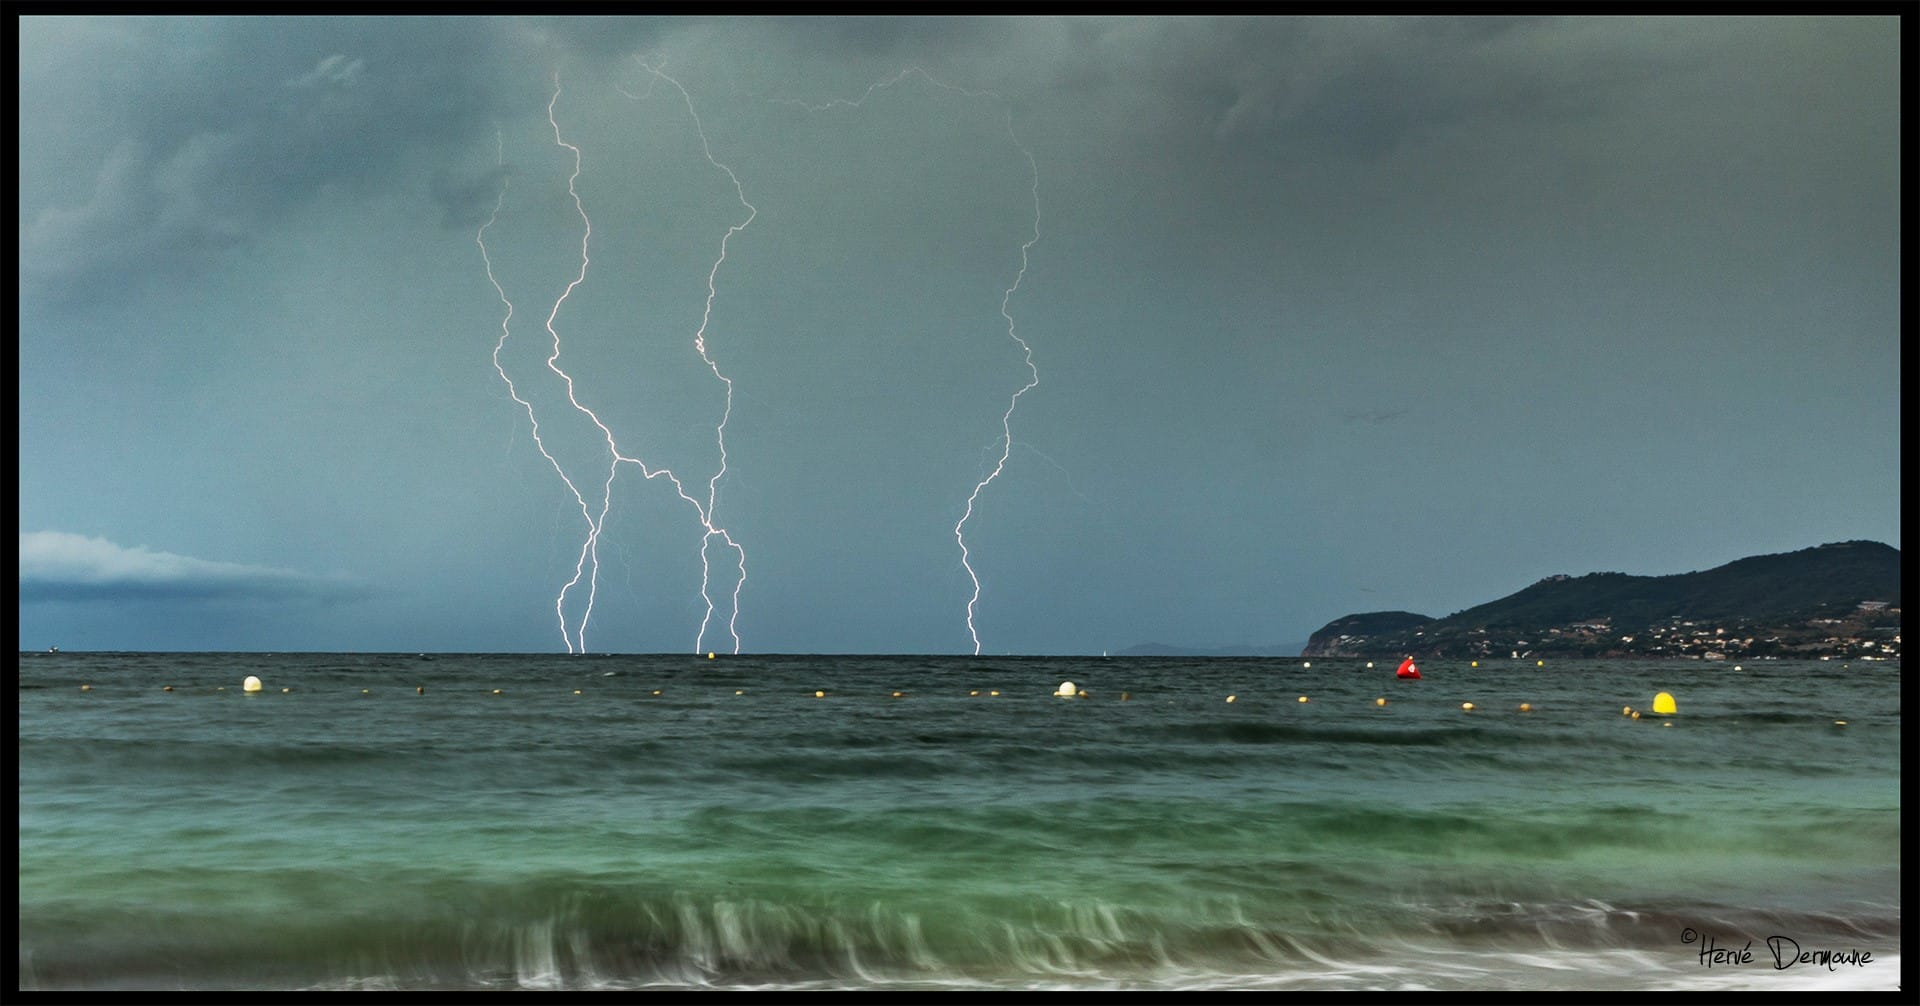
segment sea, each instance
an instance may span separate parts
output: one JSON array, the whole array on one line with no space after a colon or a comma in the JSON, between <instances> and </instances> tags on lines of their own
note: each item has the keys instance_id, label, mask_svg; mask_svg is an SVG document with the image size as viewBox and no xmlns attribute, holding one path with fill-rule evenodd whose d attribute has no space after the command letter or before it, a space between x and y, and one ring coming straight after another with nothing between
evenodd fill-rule
<instances>
[{"instance_id":1,"label":"sea","mask_svg":"<svg viewBox=\"0 0 1920 1006\"><path fill-rule=\"evenodd\" d=\"M1421 680L1396 680L1393 660L1262 658L21 652L19 662L19 990L1746 990L1895 990L1901 987L1901 670L1898 661L1423 661Z\"/></svg>"}]
</instances>

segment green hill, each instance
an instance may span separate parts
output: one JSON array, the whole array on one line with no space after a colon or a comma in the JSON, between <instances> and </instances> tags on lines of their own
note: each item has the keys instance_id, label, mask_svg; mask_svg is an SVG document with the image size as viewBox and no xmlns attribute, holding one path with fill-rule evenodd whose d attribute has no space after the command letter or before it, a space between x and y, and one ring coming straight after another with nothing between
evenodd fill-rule
<instances>
[{"instance_id":1,"label":"green hill","mask_svg":"<svg viewBox=\"0 0 1920 1006\"><path fill-rule=\"evenodd\" d=\"M1369 656L1411 653L1432 656L1506 656L1523 651L1541 655L1702 656L1775 656L1897 654L1902 584L1900 550L1876 542L1851 540L1783 554L1748 557L1705 571L1662 576L1640 576L1614 572L1549 577L1509 596L1435 620L1399 611L1349 615L1328 624L1311 637L1303 656Z\"/></svg>"}]
</instances>

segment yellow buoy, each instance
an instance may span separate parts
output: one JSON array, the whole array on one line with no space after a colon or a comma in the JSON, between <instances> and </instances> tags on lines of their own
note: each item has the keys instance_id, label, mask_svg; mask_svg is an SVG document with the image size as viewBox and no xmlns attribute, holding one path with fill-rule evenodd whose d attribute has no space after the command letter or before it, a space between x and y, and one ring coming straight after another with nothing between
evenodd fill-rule
<instances>
[{"instance_id":1,"label":"yellow buoy","mask_svg":"<svg viewBox=\"0 0 1920 1006\"><path fill-rule=\"evenodd\" d=\"M1304 662L1303 665L1304 668L1310 668L1312 663L1308 662Z\"/></svg>"},{"instance_id":2,"label":"yellow buoy","mask_svg":"<svg viewBox=\"0 0 1920 1006\"><path fill-rule=\"evenodd\" d=\"M91 691L93 687L89 684L83 684L79 687L81 691Z\"/></svg>"},{"instance_id":3,"label":"yellow buoy","mask_svg":"<svg viewBox=\"0 0 1920 1006\"><path fill-rule=\"evenodd\" d=\"M1225 700L1226 703L1233 703L1237 701L1237 695L1230 694Z\"/></svg>"},{"instance_id":4,"label":"yellow buoy","mask_svg":"<svg viewBox=\"0 0 1920 1006\"><path fill-rule=\"evenodd\" d=\"M707 653L707 659L712 660L716 658L715 653L711 651Z\"/></svg>"},{"instance_id":5,"label":"yellow buoy","mask_svg":"<svg viewBox=\"0 0 1920 1006\"><path fill-rule=\"evenodd\" d=\"M1529 703L1521 703L1518 708L1520 712L1526 712L1531 711L1531 707Z\"/></svg>"},{"instance_id":6,"label":"yellow buoy","mask_svg":"<svg viewBox=\"0 0 1920 1006\"><path fill-rule=\"evenodd\" d=\"M992 697L998 697L1001 693L997 690L993 690L988 694Z\"/></svg>"},{"instance_id":7,"label":"yellow buoy","mask_svg":"<svg viewBox=\"0 0 1920 1006\"><path fill-rule=\"evenodd\" d=\"M503 690L497 688L493 689L491 693L495 695L499 695L503 694Z\"/></svg>"},{"instance_id":8,"label":"yellow buoy","mask_svg":"<svg viewBox=\"0 0 1920 1006\"><path fill-rule=\"evenodd\" d=\"M1461 708L1466 711L1470 711L1474 709L1474 704L1471 702L1464 702Z\"/></svg>"},{"instance_id":9,"label":"yellow buoy","mask_svg":"<svg viewBox=\"0 0 1920 1006\"><path fill-rule=\"evenodd\" d=\"M583 691L580 689L575 689L573 693L577 695L583 694Z\"/></svg>"},{"instance_id":10,"label":"yellow buoy","mask_svg":"<svg viewBox=\"0 0 1920 1006\"><path fill-rule=\"evenodd\" d=\"M1663 691L1656 694L1653 700L1652 709L1655 714L1664 715L1674 715L1677 711L1675 700L1671 694Z\"/></svg>"},{"instance_id":11,"label":"yellow buoy","mask_svg":"<svg viewBox=\"0 0 1920 1006\"><path fill-rule=\"evenodd\" d=\"M1374 662L1368 661L1366 665L1367 669L1372 669L1374 666Z\"/></svg>"},{"instance_id":12,"label":"yellow buoy","mask_svg":"<svg viewBox=\"0 0 1920 1006\"><path fill-rule=\"evenodd\" d=\"M243 682L243 691L251 693L255 692L259 692L263 690L263 685L260 679L256 676L247 676Z\"/></svg>"},{"instance_id":13,"label":"yellow buoy","mask_svg":"<svg viewBox=\"0 0 1920 1006\"><path fill-rule=\"evenodd\" d=\"M745 694L744 690L736 690L735 695L740 696Z\"/></svg>"},{"instance_id":14,"label":"yellow buoy","mask_svg":"<svg viewBox=\"0 0 1920 1006\"><path fill-rule=\"evenodd\" d=\"M1477 660L1469 663L1471 667L1477 668L1478 664Z\"/></svg>"},{"instance_id":15,"label":"yellow buoy","mask_svg":"<svg viewBox=\"0 0 1920 1006\"><path fill-rule=\"evenodd\" d=\"M1120 701L1130 701L1130 693L1124 692L1124 690L1120 697Z\"/></svg>"},{"instance_id":16,"label":"yellow buoy","mask_svg":"<svg viewBox=\"0 0 1920 1006\"><path fill-rule=\"evenodd\" d=\"M283 687L282 692L283 694L287 694L291 691L290 687Z\"/></svg>"},{"instance_id":17,"label":"yellow buoy","mask_svg":"<svg viewBox=\"0 0 1920 1006\"><path fill-rule=\"evenodd\" d=\"M1641 713L1637 711L1633 711L1631 714L1631 718L1638 721L1641 717Z\"/></svg>"},{"instance_id":18,"label":"yellow buoy","mask_svg":"<svg viewBox=\"0 0 1920 1006\"><path fill-rule=\"evenodd\" d=\"M1623 706L1622 711L1622 716L1630 716L1633 711L1630 706Z\"/></svg>"},{"instance_id":19,"label":"yellow buoy","mask_svg":"<svg viewBox=\"0 0 1920 1006\"><path fill-rule=\"evenodd\" d=\"M653 690L651 694L654 696L660 696L663 692L660 690Z\"/></svg>"},{"instance_id":20,"label":"yellow buoy","mask_svg":"<svg viewBox=\"0 0 1920 1006\"><path fill-rule=\"evenodd\" d=\"M1309 697L1303 695L1298 697L1297 701L1300 703L1305 703L1309 702Z\"/></svg>"},{"instance_id":21,"label":"yellow buoy","mask_svg":"<svg viewBox=\"0 0 1920 1006\"><path fill-rule=\"evenodd\" d=\"M896 698L900 698L904 697L904 693L899 691L894 691L891 693L891 697Z\"/></svg>"},{"instance_id":22,"label":"yellow buoy","mask_svg":"<svg viewBox=\"0 0 1920 1006\"><path fill-rule=\"evenodd\" d=\"M1837 720L1833 722L1838 726L1843 726L1847 725L1847 721L1843 720Z\"/></svg>"},{"instance_id":23,"label":"yellow buoy","mask_svg":"<svg viewBox=\"0 0 1920 1006\"><path fill-rule=\"evenodd\" d=\"M1537 660L1536 666L1544 666L1544 660Z\"/></svg>"},{"instance_id":24,"label":"yellow buoy","mask_svg":"<svg viewBox=\"0 0 1920 1006\"><path fill-rule=\"evenodd\" d=\"M824 698L826 693L822 690L816 690L813 697L820 698Z\"/></svg>"},{"instance_id":25,"label":"yellow buoy","mask_svg":"<svg viewBox=\"0 0 1920 1006\"><path fill-rule=\"evenodd\" d=\"M1667 721L1662 723L1663 727L1670 727L1673 725L1671 721Z\"/></svg>"},{"instance_id":26,"label":"yellow buoy","mask_svg":"<svg viewBox=\"0 0 1920 1006\"><path fill-rule=\"evenodd\" d=\"M416 693L424 695L424 686L416 686Z\"/></svg>"},{"instance_id":27,"label":"yellow buoy","mask_svg":"<svg viewBox=\"0 0 1920 1006\"><path fill-rule=\"evenodd\" d=\"M1058 686L1054 695L1061 697L1073 697L1076 693L1077 689L1074 683L1070 681L1065 681Z\"/></svg>"},{"instance_id":28,"label":"yellow buoy","mask_svg":"<svg viewBox=\"0 0 1920 1006\"><path fill-rule=\"evenodd\" d=\"M174 687L170 685L168 686L163 686L163 692L170 692L174 691Z\"/></svg>"},{"instance_id":29,"label":"yellow buoy","mask_svg":"<svg viewBox=\"0 0 1920 1006\"><path fill-rule=\"evenodd\" d=\"M969 694L973 697L977 697L980 694L978 690L971 690Z\"/></svg>"},{"instance_id":30,"label":"yellow buoy","mask_svg":"<svg viewBox=\"0 0 1920 1006\"><path fill-rule=\"evenodd\" d=\"M1387 703L1387 699L1384 697L1377 697L1376 700L1376 706L1385 706Z\"/></svg>"}]
</instances>

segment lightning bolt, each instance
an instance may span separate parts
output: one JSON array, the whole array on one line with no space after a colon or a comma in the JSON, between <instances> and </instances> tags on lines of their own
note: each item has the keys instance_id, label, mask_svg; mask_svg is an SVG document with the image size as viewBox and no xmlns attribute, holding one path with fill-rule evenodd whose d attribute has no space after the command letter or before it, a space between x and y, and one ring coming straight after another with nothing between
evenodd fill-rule
<instances>
[{"instance_id":1,"label":"lightning bolt","mask_svg":"<svg viewBox=\"0 0 1920 1006\"><path fill-rule=\"evenodd\" d=\"M1004 292L1000 312L1007 323L1007 335L1020 347L1030 376L1025 384L1010 395L1009 404L1003 415L1003 434L1000 454L991 473L977 484L967 500L965 512L955 526L954 533L962 554L962 564L972 582L973 590L967 606L967 623L976 656L981 652L981 644L974 620L975 609L981 593L981 584L969 560L969 552L964 537L964 527L973 514L976 502L982 492L1003 470L1011 453L1012 439L1011 419L1021 396L1039 385L1039 374L1034 364L1031 346L1017 334L1014 320L1010 312L1010 302L1020 286L1028 267L1030 248L1040 240L1040 211L1037 164L1030 151L1020 144L1013 130L1010 109L1007 114L1007 134L1029 163L1034 213L1032 236L1020 246L1021 264L1012 283Z\"/></svg>"},{"instance_id":2,"label":"lightning bolt","mask_svg":"<svg viewBox=\"0 0 1920 1006\"><path fill-rule=\"evenodd\" d=\"M597 516L587 498L545 446L533 406L521 396L498 358L510 335L513 305L494 274L485 243L485 232L496 222L507 191L505 175L493 213L476 235L489 277L507 311L493 355L494 365L513 398L528 414L536 443L579 505L588 529L571 577L560 589L555 605L568 653L586 652L585 636L597 596L599 540L611 508L613 487L622 464L634 465L646 481L664 477L695 512L704 531L700 550L702 569L701 597L707 606L694 647L700 652L715 609L710 593L711 570L708 553L715 537L736 552L739 575L732 593L733 609L727 625L735 654L741 649L737 626L740 593L746 579L745 550L712 518L719 481L726 472L724 433L732 402L732 384L707 352L705 337L717 291L717 276L726 256L727 242L758 215L733 172L714 159L690 98L679 84L650 66L647 72L679 89L700 133L704 155L733 180L736 192L749 214L746 220L729 228L708 279L708 295L701 325L693 338L697 352L726 389L726 406L716 430L721 466L709 480L705 504L689 493L681 479L668 469L650 467L643 459L623 453L611 428L580 399L574 378L559 364L563 349L556 322L569 296L585 281L590 265L591 222L576 187L582 168L581 149L565 140L554 110L563 91L558 72L553 75L554 91L546 109L555 144L569 151L574 159L567 187L583 226L578 271L554 303L544 324L552 347L545 366L566 385L568 402L600 431L610 458ZM587 597L577 625L569 626L566 610L568 597L585 580Z\"/></svg>"},{"instance_id":3,"label":"lightning bolt","mask_svg":"<svg viewBox=\"0 0 1920 1006\"><path fill-rule=\"evenodd\" d=\"M1006 320L1007 336L1018 346L1030 375L1025 383L1012 393L1002 417L1002 437L998 440L999 454L990 473L977 483L967 498L963 514L954 527L954 535L961 554L961 564L973 587L966 609L966 623L976 657L982 649L975 616L982 589L980 578L971 564L971 555L964 533L982 493L1005 469L1013 446L1011 420L1020 398L1040 384L1031 345L1019 335L1009 307L1028 270L1030 249L1041 239L1041 214L1037 163L1031 151L1021 142L1014 130L1010 103L993 91L967 89L942 82L917 67L907 67L888 79L871 84L857 99L838 99L816 105L789 98L774 99L775 103L798 106L810 112L821 112L836 108L859 108L876 92L896 86L914 75L937 87L972 98L994 99L1007 107L1005 121L1008 138L1029 164L1033 212L1032 235L1020 246L1020 265L1011 283L1004 291L999 314Z\"/></svg>"},{"instance_id":4,"label":"lightning bolt","mask_svg":"<svg viewBox=\"0 0 1920 1006\"><path fill-rule=\"evenodd\" d=\"M700 324L693 337L693 345L704 363L725 388L725 402L721 418L714 429L720 464L708 482L708 494L704 508L681 491L681 495L695 505L706 532L702 541L701 555L703 571L701 593L708 606L696 643L696 653L700 648L714 607L709 594L708 547L716 536L736 552L739 574L732 595L732 609L728 629L737 654L740 644L737 628L740 594L747 577L744 551L724 529L713 523L717 502L717 486L729 469L724 435L733 404L733 382L723 373L708 352L706 336L717 294L717 277L726 260L728 244L733 237L747 228L758 215L757 209L746 198L742 184L733 171L714 157L704 126L686 89L661 69L636 58L636 63L651 76L646 96L626 95L638 101L651 94L655 82L664 81L678 91L700 139L703 155L710 164L727 175L741 204L747 211L747 218L731 226L721 240L718 254L709 272L706 298Z\"/></svg>"},{"instance_id":5,"label":"lightning bolt","mask_svg":"<svg viewBox=\"0 0 1920 1006\"><path fill-rule=\"evenodd\" d=\"M577 502L591 534L597 528L585 498L557 460L548 450L540 433L540 424L532 404L519 396L515 384L500 361L500 355L510 337L514 307L493 270L491 258L485 243L485 234L497 221L510 185L510 177L504 171L504 148L502 135L496 131L497 162L501 170L501 184L496 203L487 222L480 227L476 235L476 242L482 255L488 278L505 308L501 324L501 332L492 354L492 364L506 386L512 399L524 409L528 417L536 447L552 466ZM575 652L573 638L568 626L564 605L565 589L555 603L562 635L570 653ZM578 581L578 568L570 586Z\"/></svg>"}]
</instances>

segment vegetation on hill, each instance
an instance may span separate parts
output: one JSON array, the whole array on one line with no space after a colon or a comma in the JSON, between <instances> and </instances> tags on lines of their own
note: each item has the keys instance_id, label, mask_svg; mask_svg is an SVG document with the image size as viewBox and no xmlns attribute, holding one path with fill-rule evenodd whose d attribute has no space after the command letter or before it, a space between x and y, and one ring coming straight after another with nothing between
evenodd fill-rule
<instances>
[{"instance_id":1,"label":"vegetation on hill","mask_svg":"<svg viewBox=\"0 0 1920 1006\"><path fill-rule=\"evenodd\" d=\"M1710 570L1663 576L1638 576L1615 572L1551 576L1507 597L1434 620L1402 611L1356 614L1334 620L1311 637L1303 655L1368 656L1411 653L1429 656L1505 656L1525 653L1597 656L1877 656L1898 654L1901 596L1900 551L1879 542L1849 541L1782 554L1748 557Z\"/></svg>"}]
</instances>

